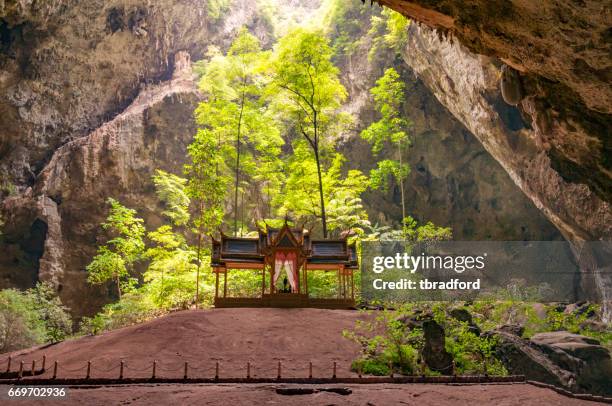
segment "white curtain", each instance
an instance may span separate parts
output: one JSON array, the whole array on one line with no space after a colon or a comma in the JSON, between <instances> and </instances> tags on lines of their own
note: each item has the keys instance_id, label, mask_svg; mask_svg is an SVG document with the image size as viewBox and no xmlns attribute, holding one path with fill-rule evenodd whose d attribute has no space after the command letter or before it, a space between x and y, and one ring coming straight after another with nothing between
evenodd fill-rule
<instances>
[{"instance_id":1,"label":"white curtain","mask_svg":"<svg viewBox=\"0 0 612 406\"><path fill-rule=\"evenodd\" d=\"M277 253L276 256L275 261L275 265L273 279L273 284L275 288L277 286L277 282L283 268L284 262L284 254L282 253Z\"/></svg>"},{"instance_id":2,"label":"white curtain","mask_svg":"<svg viewBox=\"0 0 612 406\"><path fill-rule=\"evenodd\" d=\"M281 252L276 254L275 261L275 269L273 277L273 283L276 288L279 277L284 269L285 273L286 272L289 283L291 287L292 292L297 292L298 290L297 282L296 263L297 261L296 254L292 252L286 254Z\"/></svg>"}]
</instances>

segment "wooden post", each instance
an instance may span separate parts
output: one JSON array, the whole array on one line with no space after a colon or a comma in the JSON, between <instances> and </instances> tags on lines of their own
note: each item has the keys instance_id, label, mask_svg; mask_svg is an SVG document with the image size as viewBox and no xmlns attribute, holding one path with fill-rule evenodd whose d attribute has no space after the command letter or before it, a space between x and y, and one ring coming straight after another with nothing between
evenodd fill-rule
<instances>
[{"instance_id":1,"label":"wooden post","mask_svg":"<svg viewBox=\"0 0 612 406\"><path fill-rule=\"evenodd\" d=\"M312 363L310 360L309 365L309 379L312 379L313 375L312 374Z\"/></svg>"},{"instance_id":2,"label":"wooden post","mask_svg":"<svg viewBox=\"0 0 612 406\"><path fill-rule=\"evenodd\" d=\"M31 376L34 376L35 375L35 371L36 361L34 360L32 361L31 370Z\"/></svg>"},{"instance_id":3,"label":"wooden post","mask_svg":"<svg viewBox=\"0 0 612 406\"><path fill-rule=\"evenodd\" d=\"M87 364L87 368L86 377L85 379L90 379L91 363L90 359Z\"/></svg>"},{"instance_id":4,"label":"wooden post","mask_svg":"<svg viewBox=\"0 0 612 406\"><path fill-rule=\"evenodd\" d=\"M421 370L421 374L424 378L425 377L426 371L426 364L423 358L422 357L420 362Z\"/></svg>"},{"instance_id":5,"label":"wooden post","mask_svg":"<svg viewBox=\"0 0 612 406\"><path fill-rule=\"evenodd\" d=\"M6 371L7 373L10 372L12 358L10 355L8 358L8 363Z\"/></svg>"},{"instance_id":6,"label":"wooden post","mask_svg":"<svg viewBox=\"0 0 612 406\"><path fill-rule=\"evenodd\" d=\"M24 361L22 361L21 360L19 369L18 374L18 379L21 379L23 375L23 371Z\"/></svg>"},{"instance_id":7,"label":"wooden post","mask_svg":"<svg viewBox=\"0 0 612 406\"><path fill-rule=\"evenodd\" d=\"M58 365L58 361L54 361L54 363L53 374L52 379L56 379L57 377Z\"/></svg>"},{"instance_id":8,"label":"wooden post","mask_svg":"<svg viewBox=\"0 0 612 406\"><path fill-rule=\"evenodd\" d=\"M454 360L452 360L452 365L451 363L452 368L452 372L453 376L457 377L456 370L456 365Z\"/></svg>"},{"instance_id":9,"label":"wooden post","mask_svg":"<svg viewBox=\"0 0 612 406\"><path fill-rule=\"evenodd\" d=\"M336 377L337 368L337 364L335 360L333 363L333 373L332 378L335 379Z\"/></svg>"},{"instance_id":10,"label":"wooden post","mask_svg":"<svg viewBox=\"0 0 612 406\"><path fill-rule=\"evenodd\" d=\"M227 294L227 282L228 270L229 269L225 268L224 279L224 290L223 297L226 298Z\"/></svg>"},{"instance_id":11,"label":"wooden post","mask_svg":"<svg viewBox=\"0 0 612 406\"><path fill-rule=\"evenodd\" d=\"M215 365L215 380L218 380L219 378L219 362L217 361Z\"/></svg>"},{"instance_id":12,"label":"wooden post","mask_svg":"<svg viewBox=\"0 0 612 406\"><path fill-rule=\"evenodd\" d=\"M261 294L262 299L265 293L265 264L264 267L262 269L262 277Z\"/></svg>"},{"instance_id":13,"label":"wooden post","mask_svg":"<svg viewBox=\"0 0 612 406\"><path fill-rule=\"evenodd\" d=\"M250 379L251 375L250 377L250 362L247 362L247 379Z\"/></svg>"},{"instance_id":14,"label":"wooden post","mask_svg":"<svg viewBox=\"0 0 612 406\"><path fill-rule=\"evenodd\" d=\"M153 361L152 374L152 379L155 379L156 377L156 371L157 361L155 360Z\"/></svg>"},{"instance_id":15,"label":"wooden post","mask_svg":"<svg viewBox=\"0 0 612 406\"><path fill-rule=\"evenodd\" d=\"M46 369L46 355L43 355L42 360L42 371L44 372Z\"/></svg>"},{"instance_id":16,"label":"wooden post","mask_svg":"<svg viewBox=\"0 0 612 406\"><path fill-rule=\"evenodd\" d=\"M188 377L188 364L187 360L184 364L184 375L183 379L185 379L185 381Z\"/></svg>"},{"instance_id":17,"label":"wooden post","mask_svg":"<svg viewBox=\"0 0 612 406\"><path fill-rule=\"evenodd\" d=\"M483 357L483 368L485 377L488 377L488 373L487 362L486 357Z\"/></svg>"},{"instance_id":18,"label":"wooden post","mask_svg":"<svg viewBox=\"0 0 612 406\"><path fill-rule=\"evenodd\" d=\"M277 379L281 379L281 361L278 361L277 375Z\"/></svg>"},{"instance_id":19,"label":"wooden post","mask_svg":"<svg viewBox=\"0 0 612 406\"><path fill-rule=\"evenodd\" d=\"M120 372L119 379L121 380L123 379L124 367L124 362L122 359L120 362Z\"/></svg>"},{"instance_id":20,"label":"wooden post","mask_svg":"<svg viewBox=\"0 0 612 406\"><path fill-rule=\"evenodd\" d=\"M390 378L393 378L394 376L393 365L392 361L389 361L389 372L390 370L389 374Z\"/></svg>"},{"instance_id":21,"label":"wooden post","mask_svg":"<svg viewBox=\"0 0 612 406\"><path fill-rule=\"evenodd\" d=\"M354 276L354 272L351 268L351 297L354 302L355 296L355 291Z\"/></svg>"},{"instance_id":22,"label":"wooden post","mask_svg":"<svg viewBox=\"0 0 612 406\"><path fill-rule=\"evenodd\" d=\"M216 274L215 283L215 299L219 298L218 297L219 281L219 268L215 268L215 276Z\"/></svg>"}]
</instances>

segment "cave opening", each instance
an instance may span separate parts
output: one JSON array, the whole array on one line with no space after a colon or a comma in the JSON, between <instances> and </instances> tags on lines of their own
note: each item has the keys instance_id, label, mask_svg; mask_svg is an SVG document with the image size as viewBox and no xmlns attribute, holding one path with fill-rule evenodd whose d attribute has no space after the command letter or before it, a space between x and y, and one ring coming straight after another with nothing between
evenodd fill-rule
<instances>
[{"instance_id":1,"label":"cave opening","mask_svg":"<svg viewBox=\"0 0 612 406\"><path fill-rule=\"evenodd\" d=\"M29 229L26 237L21 244L21 248L26 255L33 268L37 270L39 269L40 260L44 254L46 240L48 231L48 227L47 223L39 218L37 218L32 224Z\"/></svg>"}]
</instances>

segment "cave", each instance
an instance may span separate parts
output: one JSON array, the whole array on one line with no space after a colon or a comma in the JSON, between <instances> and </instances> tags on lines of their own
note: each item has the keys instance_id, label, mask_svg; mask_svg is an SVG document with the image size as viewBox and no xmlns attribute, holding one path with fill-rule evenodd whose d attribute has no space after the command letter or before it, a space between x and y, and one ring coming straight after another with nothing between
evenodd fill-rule
<instances>
[{"instance_id":1,"label":"cave","mask_svg":"<svg viewBox=\"0 0 612 406\"><path fill-rule=\"evenodd\" d=\"M4 2L0 10L0 288L25 291L44 281L72 318L75 332L86 336L156 318L152 323L175 323L172 332L190 326L209 332L208 318L219 321L210 331L241 341L233 348L257 349L222 328L215 307L269 307L270 313L229 312L249 329L253 319L268 330L253 330L252 336L276 340L287 324L294 333L299 317L286 317L281 307L299 309L307 320L324 307L340 311L306 334L323 336L344 326L342 314L353 321L356 307L375 313L389 304L366 295L357 259L369 243L409 242L417 255L445 244L496 246L515 277L484 307L470 299L449 301L448 316L467 325L460 332L452 322L439 323L431 306L394 319L405 329L426 329L427 348L412 369L379 364L377 374L445 373L452 380L455 367L489 378L486 367L497 367L575 392L609 394L610 322L612 318L611 240L612 236L612 69L610 5L596 0L523 1L407 0L256 0L130 1L111 0L104 2ZM444 327L458 336L495 334L504 344L496 365L470 359L449 366ZM112 332L143 360L146 345L132 346L130 332L147 344L147 327ZM276 229L301 241L289 248L266 240ZM515 291L529 307L504 313L505 299ZM276 285L276 257L282 266L290 266L288 286ZM315 97L314 78L323 70L324 97ZM159 354L179 355L179 337ZM544 296L561 285L571 293L566 297ZM575 347L586 348L590 358L577 361ZM538 331L530 324L536 319L555 331ZM537 349L537 359L519 359L511 358ZM309 64L304 75L297 61L304 55ZM310 99L297 89L310 81ZM532 256L523 263L515 259L529 249ZM281 374L281 364L261 363ZM500 262L496 279L507 282ZM184 363L185 376L198 368ZM275 299L252 298L258 291ZM320 272L311 277L303 263ZM255 267L261 280L247 273ZM310 70L317 60L325 68ZM532 282L547 272L548 280ZM349 365L353 377L362 374ZM80 357L97 356L84 350Z\"/></svg>"},{"instance_id":2,"label":"cave","mask_svg":"<svg viewBox=\"0 0 612 406\"><path fill-rule=\"evenodd\" d=\"M20 247L25 254L28 260L31 264L31 269L39 269L40 260L43 256L45 251L45 242L47 237L48 227L46 222L38 218L31 224L31 225L23 241L20 242Z\"/></svg>"}]
</instances>

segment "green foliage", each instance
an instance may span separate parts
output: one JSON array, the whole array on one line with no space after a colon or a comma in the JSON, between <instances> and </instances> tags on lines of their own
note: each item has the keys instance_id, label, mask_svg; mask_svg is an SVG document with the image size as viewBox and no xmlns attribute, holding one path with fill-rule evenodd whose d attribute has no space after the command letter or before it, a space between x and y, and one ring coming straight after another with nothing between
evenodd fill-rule
<instances>
[{"instance_id":1,"label":"green foliage","mask_svg":"<svg viewBox=\"0 0 612 406\"><path fill-rule=\"evenodd\" d=\"M38 314L35 310L30 296L13 289L0 290L0 353L12 351L42 343L45 336L45 330L43 321L39 319Z\"/></svg>"},{"instance_id":2,"label":"green foliage","mask_svg":"<svg viewBox=\"0 0 612 406\"><path fill-rule=\"evenodd\" d=\"M409 165L403 162L403 156L410 145L408 130L412 124L409 120L403 117L402 107L405 100L405 87L398 73L392 67L385 71L382 77L377 80L376 85L371 90L375 105L380 114L381 118L362 131L361 137L372 145L372 150L375 155L379 154L386 145L391 144L396 151L397 155L397 160L387 159L378 162L377 167L370 172L371 186L375 189L389 190L389 178L393 178L398 185L401 193L402 218L406 218L406 207L404 191L404 182L410 171Z\"/></svg>"},{"instance_id":3,"label":"green foliage","mask_svg":"<svg viewBox=\"0 0 612 406\"><path fill-rule=\"evenodd\" d=\"M187 244L183 236L173 231L171 226L165 225L148 234L149 239L154 243L153 247L146 250L146 257L151 261L144 275L144 284L140 291L149 296L154 305L161 309L187 308L192 301L195 294L195 264L196 254Z\"/></svg>"},{"instance_id":4,"label":"green foliage","mask_svg":"<svg viewBox=\"0 0 612 406\"><path fill-rule=\"evenodd\" d=\"M34 287L26 292L31 298L33 309L37 312L39 320L44 324L45 332L45 342L58 342L64 340L72 331L72 321L68 311L70 310L63 305L56 291L50 283L40 282Z\"/></svg>"},{"instance_id":5,"label":"green foliage","mask_svg":"<svg viewBox=\"0 0 612 406\"><path fill-rule=\"evenodd\" d=\"M92 317L84 317L80 324L79 334L95 335L106 331L144 322L164 314L150 300L148 296L136 291L132 291L123 295L119 301L104 306L99 313Z\"/></svg>"},{"instance_id":6,"label":"green foliage","mask_svg":"<svg viewBox=\"0 0 612 406\"><path fill-rule=\"evenodd\" d=\"M586 304L571 311L565 311L565 307L554 304L546 304L523 301L501 300L495 298L489 299L483 298L466 307L474 314L475 320L483 330L490 330L505 324L516 324L524 327L523 337L527 338L537 333L551 331L566 331L595 338L599 340L604 346L612 346L612 330L608 324L601 322L601 307L596 304Z\"/></svg>"},{"instance_id":7,"label":"green foliage","mask_svg":"<svg viewBox=\"0 0 612 406\"><path fill-rule=\"evenodd\" d=\"M425 344L423 330L415 324L412 328L407 327L404 320L417 320L431 317L445 329L445 348L454 358L457 374L477 374L488 373L494 375L507 375L507 371L496 357L494 350L498 340L494 337L476 335L465 322L461 322L449 316L447 312L448 304L438 303L422 303L418 304L406 304L395 310L383 310L374 317L367 318L368 321L357 321L354 330L344 332L344 336L360 345L361 353L352 366L353 370L376 375L388 375L390 366L404 374L415 374L438 375L420 364L421 353Z\"/></svg>"},{"instance_id":8,"label":"green foliage","mask_svg":"<svg viewBox=\"0 0 612 406\"><path fill-rule=\"evenodd\" d=\"M391 51L399 55L407 45L408 39L408 27L411 21L399 13L385 7L380 15L373 15L371 18L368 36L372 37L372 44L368 56L369 60L373 60L377 54Z\"/></svg>"},{"instance_id":9,"label":"green foliage","mask_svg":"<svg viewBox=\"0 0 612 406\"><path fill-rule=\"evenodd\" d=\"M335 234L345 231L361 234L369 224L360 196L368 185L368 179L359 170L349 170L344 176L343 169L346 160L341 154L335 153L327 170L323 170L321 176L324 187L324 197L329 223L329 231ZM321 214L319 202L317 198L319 182L316 163L303 141L296 141L294 145L294 155L289 158L286 170L288 176L281 193L274 198L274 203L279 205L279 215L291 214L295 221L307 225L310 230L314 230Z\"/></svg>"},{"instance_id":10,"label":"green foliage","mask_svg":"<svg viewBox=\"0 0 612 406\"><path fill-rule=\"evenodd\" d=\"M189 220L189 207L190 201L185 190L185 186L188 180L158 169L153 177L153 182L155 186L157 195L159 199L167 208L161 213L170 219L172 223L178 226L182 226L187 224Z\"/></svg>"},{"instance_id":11,"label":"green foliage","mask_svg":"<svg viewBox=\"0 0 612 406\"><path fill-rule=\"evenodd\" d=\"M417 221L410 216L404 217L403 234L404 239L411 241L437 241L450 240L452 237L452 230L448 227L439 227L430 222L420 226Z\"/></svg>"},{"instance_id":12,"label":"green foliage","mask_svg":"<svg viewBox=\"0 0 612 406\"><path fill-rule=\"evenodd\" d=\"M96 255L87 267L88 277L88 282L94 284L102 284L113 280L116 284L119 298L123 291L131 289L136 281L130 277L130 272L133 268L134 263L141 259L145 247L143 238L145 230L142 219L136 217L136 211L123 206L116 200L109 198L108 202L111 207L106 222L102 224L102 228L110 233L113 237L106 244L99 247Z\"/></svg>"},{"instance_id":13,"label":"green foliage","mask_svg":"<svg viewBox=\"0 0 612 406\"><path fill-rule=\"evenodd\" d=\"M39 283L36 287L23 292L13 289L7 289L0 291L0 353L16 350L47 342L57 342L62 340L71 333L72 323L66 307L62 304L55 291L49 284Z\"/></svg>"},{"instance_id":14,"label":"green foliage","mask_svg":"<svg viewBox=\"0 0 612 406\"><path fill-rule=\"evenodd\" d=\"M326 148L333 144L335 135L339 134L349 121L345 114L339 113L338 109L346 97L346 92L339 79L339 70L331 61L332 51L328 40L321 31L309 31L302 29L295 29L280 40L271 66L274 78L268 92L274 93L274 104L277 110L283 112L284 116L297 132L302 135L312 149L316 166L319 196L320 213L324 237L327 237L327 226L325 204L325 189L330 186L325 184L322 179L323 165L322 154Z\"/></svg>"},{"instance_id":15,"label":"green foliage","mask_svg":"<svg viewBox=\"0 0 612 406\"><path fill-rule=\"evenodd\" d=\"M373 189L381 189L386 192L389 192L390 183L390 179L405 179L408 175L410 169L408 165L404 165L400 166L398 161L389 159L385 159L377 162L377 168L370 170L370 184Z\"/></svg>"},{"instance_id":16,"label":"green foliage","mask_svg":"<svg viewBox=\"0 0 612 406\"><path fill-rule=\"evenodd\" d=\"M227 293L227 297L261 297L262 277L261 270L245 270L233 269L228 272Z\"/></svg>"},{"instance_id":17,"label":"green foliage","mask_svg":"<svg viewBox=\"0 0 612 406\"><path fill-rule=\"evenodd\" d=\"M336 297L338 293L338 282L337 273L332 271L328 272L325 271L321 272L308 272L308 286L309 296L315 298L325 298Z\"/></svg>"},{"instance_id":18,"label":"green foliage","mask_svg":"<svg viewBox=\"0 0 612 406\"><path fill-rule=\"evenodd\" d=\"M332 48L335 55L349 55L355 52L360 44L362 31L361 24L361 16L372 12L370 9L363 7L360 0L325 0L322 7L323 21L323 25L327 35L332 39Z\"/></svg>"},{"instance_id":19,"label":"green foliage","mask_svg":"<svg viewBox=\"0 0 612 406\"><path fill-rule=\"evenodd\" d=\"M199 125L211 132L211 136L217 138L217 145L221 158L216 170L221 174L229 177L229 173L233 172L234 184L233 198L234 232L238 234L239 208L238 196L267 187L277 187L277 181L274 175L278 168L278 158L283 141L273 118L261 96L268 80L262 73L262 65L269 56L269 52L262 52L258 40L243 27L239 32L225 56L218 52L212 54L210 60L201 67L203 74L199 87L208 98L197 107L196 118Z\"/></svg>"},{"instance_id":20,"label":"green foliage","mask_svg":"<svg viewBox=\"0 0 612 406\"><path fill-rule=\"evenodd\" d=\"M215 21L219 19L222 15L222 14L228 10L232 3L232 0L208 0L206 4L207 6L207 16L210 20Z\"/></svg>"},{"instance_id":21,"label":"green foliage","mask_svg":"<svg viewBox=\"0 0 612 406\"><path fill-rule=\"evenodd\" d=\"M374 100L374 104L381 116L381 119L373 123L361 133L361 136L372 145L372 149L375 154L379 154L386 143L399 144L404 148L409 146L409 136L408 131L412 124L409 120L403 117L402 105L405 101L405 86L398 73L394 68L389 68L384 72L383 76L378 79L375 86L371 89L371 93Z\"/></svg>"},{"instance_id":22,"label":"green foliage","mask_svg":"<svg viewBox=\"0 0 612 406\"><path fill-rule=\"evenodd\" d=\"M187 194L195 206L196 215L193 221L196 231L200 235L213 233L223 220L224 210L224 198L228 181L228 177L219 173L218 168L223 162L214 133L205 129L199 129L192 143L188 148L188 154L192 163L185 166L185 173L188 179L186 190Z\"/></svg>"},{"instance_id":23,"label":"green foliage","mask_svg":"<svg viewBox=\"0 0 612 406\"><path fill-rule=\"evenodd\" d=\"M352 365L353 370L360 371L365 374L386 375L390 373L390 367L404 374L414 374L419 371L418 358L423 345L422 330L418 329L409 332L399 318L403 313L399 311L385 310L378 313L375 317L371 317L366 321L357 320L354 331L343 331L344 337L360 345L361 353ZM407 311L407 307L402 311Z\"/></svg>"}]
</instances>

